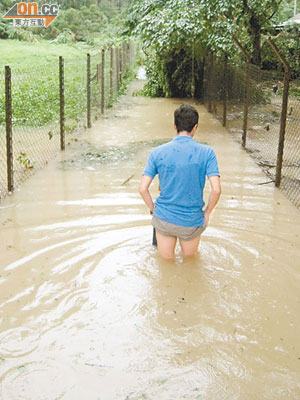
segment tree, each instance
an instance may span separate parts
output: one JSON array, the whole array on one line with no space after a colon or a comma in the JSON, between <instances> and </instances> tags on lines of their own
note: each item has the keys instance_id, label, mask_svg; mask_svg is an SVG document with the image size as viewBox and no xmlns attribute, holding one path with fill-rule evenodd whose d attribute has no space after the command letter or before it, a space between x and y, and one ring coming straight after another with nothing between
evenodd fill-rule
<instances>
[{"instance_id":1,"label":"tree","mask_svg":"<svg viewBox=\"0 0 300 400\"><path fill-rule=\"evenodd\" d=\"M201 95L201 78L208 51L218 55L231 57L240 54L235 43L239 43L240 47L250 59L252 63L261 66L262 50L261 44L263 32L270 30L280 4L282 0L141 0L132 0L128 9L126 25L128 33L135 34L142 38L144 51L147 56L147 64L149 80L147 87L151 95L193 95L196 90L196 95ZM200 77L200 82L195 81Z\"/></svg>"},{"instance_id":2,"label":"tree","mask_svg":"<svg viewBox=\"0 0 300 400\"><path fill-rule=\"evenodd\" d=\"M256 65L261 65L261 42L262 32L270 29L272 20L278 11L281 0L203 0L199 2L205 7L206 13L205 17L207 27L211 33L213 41L218 42L220 35L227 34L231 38L236 37L240 39L250 55L251 62ZM223 23L225 24L225 34Z\"/></svg>"},{"instance_id":3,"label":"tree","mask_svg":"<svg viewBox=\"0 0 300 400\"><path fill-rule=\"evenodd\" d=\"M73 33L75 34L75 40L83 40L87 38L89 34L96 33L102 30L107 26L107 18L104 14L98 7L95 3L91 7L82 6L79 10L71 8L64 10L59 14L55 23L55 28L61 32L65 29L69 29Z\"/></svg>"},{"instance_id":4,"label":"tree","mask_svg":"<svg viewBox=\"0 0 300 400\"><path fill-rule=\"evenodd\" d=\"M2 14L3 14L11 8L14 4L15 3L11 4L13 3L9 0L1 0L0 5L0 15L2 18Z\"/></svg>"},{"instance_id":5,"label":"tree","mask_svg":"<svg viewBox=\"0 0 300 400\"><path fill-rule=\"evenodd\" d=\"M147 0L142 1L136 0L131 2L127 14L127 20L126 25L128 34L135 34L142 37L143 47L148 59L148 73L150 80L147 86L153 96L189 96L196 94L199 98L201 85L197 82L203 74L203 59L206 49L204 43L206 34L203 22L202 9L196 6L195 0L157 0L153 1Z\"/></svg>"}]
</instances>

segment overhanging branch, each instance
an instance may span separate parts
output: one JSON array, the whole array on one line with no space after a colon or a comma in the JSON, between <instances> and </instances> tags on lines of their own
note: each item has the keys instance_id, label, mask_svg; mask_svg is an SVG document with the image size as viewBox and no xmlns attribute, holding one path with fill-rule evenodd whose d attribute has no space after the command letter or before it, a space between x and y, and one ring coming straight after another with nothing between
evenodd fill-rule
<instances>
[{"instance_id":1,"label":"overhanging branch","mask_svg":"<svg viewBox=\"0 0 300 400\"><path fill-rule=\"evenodd\" d=\"M249 63L251 60L251 58L248 52L245 48L240 42L234 34L233 39L233 40L237 46L243 54Z\"/></svg>"},{"instance_id":2,"label":"overhanging branch","mask_svg":"<svg viewBox=\"0 0 300 400\"><path fill-rule=\"evenodd\" d=\"M278 57L282 63L285 69L289 74L291 70L289 64L284 56L280 51L278 47L271 37L269 37L268 40L268 42Z\"/></svg>"}]
</instances>

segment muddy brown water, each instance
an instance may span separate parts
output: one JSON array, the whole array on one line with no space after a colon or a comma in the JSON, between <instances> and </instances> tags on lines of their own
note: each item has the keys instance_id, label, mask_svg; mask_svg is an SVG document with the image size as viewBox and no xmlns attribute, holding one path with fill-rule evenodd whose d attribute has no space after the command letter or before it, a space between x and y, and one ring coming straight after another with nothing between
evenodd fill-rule
<instances>
[{"instance_id":1,"label":"muddy brown water","mask_svg":"<svg viewBox=\"0 0 300 400\"><path fill-rule=\"evenodd\" d=\"M193 259L183 260L178 248L175 263L161 261L151 243L152 232L149 215L137 191L142 170L151 148L175 136L172 126L173 111L181 100L167 99L150 99L126 96L121 102L119 108L97 123L46 168L24 183L22 188L0 205L0 323L0 400L99 400L242 399L300 399L300 213L273 185L260 185L268 180L249 157L203 106L197 105L200 115L200 124L196 140L213 145L217 153L222 177L223 193L220 202L202 239L199 255ZM156 181L152 191L154 197L158 194Z\"/></svg>"}]
</instances>

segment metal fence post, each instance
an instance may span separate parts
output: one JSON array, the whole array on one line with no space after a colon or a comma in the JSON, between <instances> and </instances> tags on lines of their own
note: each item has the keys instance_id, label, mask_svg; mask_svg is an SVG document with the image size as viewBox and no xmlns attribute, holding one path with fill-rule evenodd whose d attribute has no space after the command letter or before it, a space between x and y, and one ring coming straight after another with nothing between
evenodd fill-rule
<instances>
[{"instance_id":1,"label":"metal fence post","mask_svg":"<svg viewBox=\"0 0 300 400\"><path fill-rule=\"evenodd\" d=\"M5 89L6 101L5 106L6 104L6 139L7 161L7 188L10 193L14 190L13 171L13 153L12 130L12 97L11 74L11 69L9 66L5 66Z\"/></svg>"},{"instance_id":2,"label":"metal fence post","mask_svg":"<svg viewBox=\"0 0 300 400\"><path fill-rule=\"evenodd\" d=\"M129 69L131 66L131 44L130 41L127 45L128 62Z\"/></svg>"},{"instance_id":3,"label":"metal fence post","mask_svg":"<svg viewBox=\"0 0 300 400\"><path fill-rule=\"evenodd\" d=\"M100 86L101 84L101 64L97 64L97 82Z\"/></svg>"},{"instance_id":4,"label":"metal fence post","mask_svg":"<svg viewBox=\"0 0 300 400\"><path fill-rule=\"evenodd\" d=\"M59 59L59 87L60 107L60 142L61 150L65 150L65 118L64 109L65 105L64 92L64 60L62 56L60 56Z\"/></svg>"},{"instance_id":5,"label":"metal fence post","mask_svg":"<svg viewBox=\"0 0 300 400\"><path fill-rule=\"evenodd\" d=\"M134 43L132 42L130 42L130 64L131 68L134 63Z\"/></svg>"},{"instance_id":6,"label":"metal fence post","mask_svg":"<svg viewBox=\"0 0 300 400\"><path fill-rule=\"evenodd\" d=\"M129 68L130 65L129 60L129 45L127 42L125 46L126 48L126 68Z\"/></svg>"},{"instance_id":7,"label":"metal fence post","mask_svg":"<svg viewBox=\"0 0 300 400\"><path fill-rule=\"evenodd\" d=\"M245 74L245 78L244 85L245 83L244 97L244 101L243 120L243 127L242 142L242 146L245 147L246 145L246 141L248 124L249 104L249 86L250 70L249 72L250 66L248 62L246 62Z\"/></svg>"},{"instance_id":8,"label":"metal fence post","mask_svg":"<svg viewBox=\"0 0 300 400\"><path fill-rule=\"evenodd\" d=\"M104 74L105 72L105 51L106 50L102 49L101 60L101 112L102 116L104 114L105 104L105 84L104 86L105 80Z\"/></svg>"},{"instance_id":9,"label":"metal fence post","mask_svg":"<svg viewBox=\"0 0 300 400\"><path fill-rule=\"evenodd\" d=\"M128 47L128 43L125 43L125 69L126 71L129 66L129 61L128 63L129 56Z\"/></svg>"},{"instance_id":10,"label":"metal fence post","mask_svg":"<svg viewBox=\"0 0 300 400\"><path fill-rule=\"evenodd\" d=\"M212 113L212 77L214 65L214 59L212 51L210 54L209 64L208 79L208 112Z\"/></svg>"},{"instance_id":11,"label":"metal fence post","mask_svg":"<svg viewBox=\"0 0 300 400\"><path fill-rule=\"evenodd\" d=\"M122 46L122 59L123 57L122 66L122 71L123 75L125 74L126 70L126 43L123 43Z\"/></svg>"},{"instance_id":12,"label":"metal fence post","mask_svg":"<svg viewBox=\"0 0 300 400\"><path fill-rule=\"evenodd\" d=\"M287 112L288 102L289 88L289 84L290 74L288 70L285 70L284 77L284 85L282 103L282 110L280 124L280 128L278 148L277 161L276 171L275 184L276 187L279 187L281 182L281 176L283 161L283 157L284 145L286 125Z\"/></svg>"},{"instance_id":13,"label":"metal fence post","mask_svg":"<svg viewBox=\"0 0 300 400\"><path fill-rule=\"evenodd\" d=\"M275 186L279 188L281 181L281 177L283 160L283 156L285 135L287 114L288 101L289 89L290 71L290 67L284 56L281 53L275 42L269 37L268 41L270 45L282 63L284 67L284 85L282 101L282 106L280 124L279 141L278 145L277 162L276 169Z\"/></svg>"},{"instance_id":14,"label":"metal fence post","mask_svg":"<svg viewBox=\"0 0 300 400\"><path fill-rule=\"evenodd\" d=\"M113 66L114 62L113 51L113 47L111 47L110 50L110 97L112 100L113 96Z\"/></svg>"},{"instance_id":15,"label":"metal fence post","mask_svg":"<svg viewBox=\"0 0 300 400\"><path fill-rule=\"evenodd\" d=\"M87 57L87 127L90 128L91 128L91 64L90 55L88 52Z\"/></svg>"},{"instance_id":16,"label":"metal fence post","mask_svg":"<svg viewBox=\"0 0 300 400\"><path fill-rule=\"evenodd\" d=\"M227 83L228 61L228 57L226 54L224 60L223 80L223 126L226 127L227 117L227 89L228 81Z\"/></svg>"},{"instance_id":17,"label":"metal fence post","mask_svg":"<svg viewBox=\"0 0 300 400\"><path fill-rule=\"evenodd\" d=\"M123 69L123 54L122 49L121 47L118 51L119 57L119 80L120 84L122 83Z\"/></svg>"},{"instance_id":18,"label":"metal fence post","mask_svg":"<svg viewBox=\"0 0 300 400\"><path fill-rule=\"evenodd\" d=\"M116 90L118 93L119 89L119 64L120 66L119 57L120 59L119 54L119 50L117 46L115 49L116 58L115 56L116 60L115 66L116 70Z\"/></svg>"}]
</instances>

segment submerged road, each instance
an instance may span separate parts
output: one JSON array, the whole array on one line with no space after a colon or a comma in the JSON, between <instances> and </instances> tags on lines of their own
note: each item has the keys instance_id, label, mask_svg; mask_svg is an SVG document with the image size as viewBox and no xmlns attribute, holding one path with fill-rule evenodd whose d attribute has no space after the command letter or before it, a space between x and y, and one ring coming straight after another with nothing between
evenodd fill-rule
<instances>
[{"instance_id":1,"label":"submerged road","mask_svg":"<svg viewBox=\"0 0 300 400\"><path fill-rule=\"evenodd\" d=\"M300 212L272 185L259 185L268 180L251 158L201 105L196 105L201 118L196 139L215 148L219 162L223 191L221 199L202 238L199 255L193 260L183 260L178 249L175 263L162 261L151 244L152 232L149 215L138 193L140 177L148 155L153 147L173 137L173 111L182 101L171 99L154 99L126 96L117 108L84 133L59 157L23 184L22 188L0 205L0 400L179 400L186 399L295 400L300 398ZM153 196L157 196L157 183L153 183ZM141 83L134 83L132 90L137 89Z\"/></svg>"}]
</instances>

